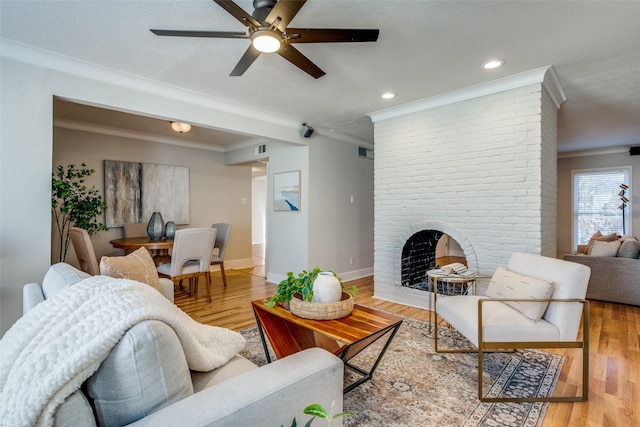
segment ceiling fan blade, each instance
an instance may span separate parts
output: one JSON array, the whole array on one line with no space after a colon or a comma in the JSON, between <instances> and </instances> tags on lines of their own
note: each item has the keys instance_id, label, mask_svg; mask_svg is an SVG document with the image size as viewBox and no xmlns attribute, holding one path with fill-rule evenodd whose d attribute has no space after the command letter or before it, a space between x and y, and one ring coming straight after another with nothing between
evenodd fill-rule
<instances>
[{"instance_id":1,"label":"ceiling fan blade","mask_svg":"<svg viewBox=\"0 0 640 427\"><path fill-rule=\"evenodd\" d=\"M231 73L230 76L240 76L244 74L244 73L258 57L262 53L253 47L253 45L250 45L236 66Z\"/></svg>"},{"instance_id":2,"label":"ceiling fan blade","mask_svg":"<svg viewBox=\"0 0 640 427\"><path fill-rule=\"evenodd\" d=\"M280 31L284 31L293 18L304 5L307 0L279 0L268 15L265 20L268 24L273 24L276 19L280 17L280 21L277 23L277 27Z\"/></svg>"},{"instance_id":3,"label":"ceiling fan blade","mask_svg":"<svg viewBox=\"0 0 640 427\"><path fill-rule=\"evenodd\" d=\"M159 36L168 36L191 37L221 38L234 38L245 39L250 37L246 33L242 32L233 32L211 31L193 31L173 30L169 30L151 29L150 31L155 34Z\"/></svg>"},{"instance_id":4,"label":"ceiling fan blade","mask_svg":"<svg viewBox=\"0 0 640 427\"><path fill-rule=\"evenodd\" d=\"M309 29L287 28L286 33L289 38L287 39L288 43L303 43L348 42L376 42L379 35L379 29Z\"/></svg>"},{"instance_id":5,"label":"ceiling fan blade","mask_svg":"<svg viewBox=\"0 0 640 427\"><path fill-rule=\"evenodd\" d=\"M233 16L245 26L250 26L258 27L262 26L262 24L241 8L231 0L214 0L217 4L223 8L230 14Z\"/></svg>"},{"instance_id":6,"label":"ceiling fan blade","mask_svg":"<svg viewBox=\"0 0 640 427\"><path fill-rule=\"evenodd\" d=\"M295 48L285 43L281 47L277 52L281 56L286 59L290 62L316 79L321 77L326 74L323 70L318 67Z\"/></svg>"}]
</instances>

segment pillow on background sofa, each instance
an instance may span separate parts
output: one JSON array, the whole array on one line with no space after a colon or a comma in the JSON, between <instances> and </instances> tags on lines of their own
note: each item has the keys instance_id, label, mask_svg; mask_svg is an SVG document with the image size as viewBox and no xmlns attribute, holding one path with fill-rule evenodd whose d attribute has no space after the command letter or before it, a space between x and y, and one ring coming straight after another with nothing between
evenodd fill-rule
<instances>
[{"instance_id":1,"label":"pillow on background sofa","mask_svg":"<svg viewBox=\"0 0 640 427\"><path fill-rule=\"evenodd\" d=\"M160 292L160 285L159 278L154 261L146 248L142 247L125 256L117 257L112 257L102 256L100 263L100 274L116 278L123 278L137 281L148 284Z\"/></svg>"},{"instance_id":2,"label":"pillow on background sofa","mask_svg":"<svg viewBox=\"0 0 640 427\"><path fill-rule=\"evenodd\" d=\"M640 242L636 239L632 237L628 237L623 240L617 253L617 257L637 259L640 255Z\"/></svg>"},{"instance_id":3,"label":"pillow on background sofa","mask_svg":"<svg viewBox=\"0 0 640 427\"><path fill-rule=\"evenodd\" d=\"M593 245L590 249L589 254L591 256L612 257L616 257L618 253L620 246L620 241L617 240L613 241L604 241L596 240Z\"/></svg>"},{"instance_id":4,"label":"pillow on background sofa","mask_svg":"<svg viewBox=\"0 0 640 427\"><path fill-rule=\"evenodd\" d=\"M592 235L589 241L584 250L584 254L590 254L591 249L596 241L610 242L618 240L618 236L617 233L613 233L606 235L602 235L600 231L598 231Z\"/></svg>"}]
</instances>

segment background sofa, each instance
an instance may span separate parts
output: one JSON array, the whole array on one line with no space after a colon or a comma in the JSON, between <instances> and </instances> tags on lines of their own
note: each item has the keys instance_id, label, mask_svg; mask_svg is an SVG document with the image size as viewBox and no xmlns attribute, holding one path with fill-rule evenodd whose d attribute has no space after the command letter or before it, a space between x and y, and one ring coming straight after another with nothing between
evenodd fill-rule
<instances>
[{"instance_id":1,"label":"background sofa","mask_svg":"<svg viewBox=\"0 0 640 427\"><path fill-rule=\"evenodd\" d=\"M295 416L301 425L311 417L303 414L304 407L318 402L328 410L333 406L334 413L341 413L343 404L343 363L339 358L319 348L308 349L260 368L238 354L222 367L206 373L189 371L181 345L173 329L160 321L147 320L137 324L127 332L94 374L55 411L55 426L135 425L226 426L289 426ZM34 283L25 285L23 289L23 307L25 312L44 300L89 276L67 264L60 263L52 266L46 274L42 284ZM339 418L333 425L342 425Z\"/></svg>"},{"instance_id":2,"label":"background sofa","mask_svg":"<svg viewBox=\"0 0 640 427\"><path fill-rule=\"evenodd\" d=\"M582 264L591 268L591 274L588 286L586 298L596 300L635 305L640 307L640 259L631 258L581 255L580 255L564 255L565 260Z\"/></svg>"}]
</instances>

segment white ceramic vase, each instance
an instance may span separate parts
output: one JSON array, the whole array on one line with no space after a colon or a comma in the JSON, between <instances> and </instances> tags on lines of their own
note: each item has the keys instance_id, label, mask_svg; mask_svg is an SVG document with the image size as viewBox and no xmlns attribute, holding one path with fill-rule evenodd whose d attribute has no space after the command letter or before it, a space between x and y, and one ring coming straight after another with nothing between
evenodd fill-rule
<instances>
[{"instance_id":1,"label":"white ceramic vase","mask_svg":"<svg viewBox=\"0 0 640 427\"><path fill-rule=\"evenodd\" d=\"M342 296L342 287L339 280L337 278L332 272L320 272L314 281L313 286L313 296L312 301L323 303L340 301Z\"/></svg>"}]
</instances>

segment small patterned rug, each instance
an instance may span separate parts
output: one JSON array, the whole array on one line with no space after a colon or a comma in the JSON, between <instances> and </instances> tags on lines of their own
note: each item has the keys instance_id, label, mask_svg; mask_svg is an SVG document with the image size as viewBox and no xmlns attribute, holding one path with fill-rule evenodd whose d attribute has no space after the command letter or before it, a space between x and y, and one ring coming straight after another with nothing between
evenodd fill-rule
<instances>
[{"instance_id":1,"label":"small patterned rug","mask_svg":"<svg viewBox=\"0 0 640 427\"><path fill-rule=\"evenodd\" d=\"M406 317L370 381L365 382L344 396L344 410L352 412L357 416L342 418L345 426L371 427L456 426L472 427L478 426L539 427L542 423L548 403L481 403L477 397L477 353L435 353L433 339L429 331L429 323ZM484 393L492 395L545 396L552 394L564 362L564 356L537 350L528 350L511 353L490 353L485 355L483 386ZM242 354L258 365L264 365L266 360L257 327L241 331L247 340L247 345ZM350 361L353 365L369 370L386 339L386 336ZM452 344L449 328L439 328L439 337L443 346ZM345 368L345 384L350 384L360 376ZM470 345L459 338L458 346Z\"/></svg>"}]
</instances>

